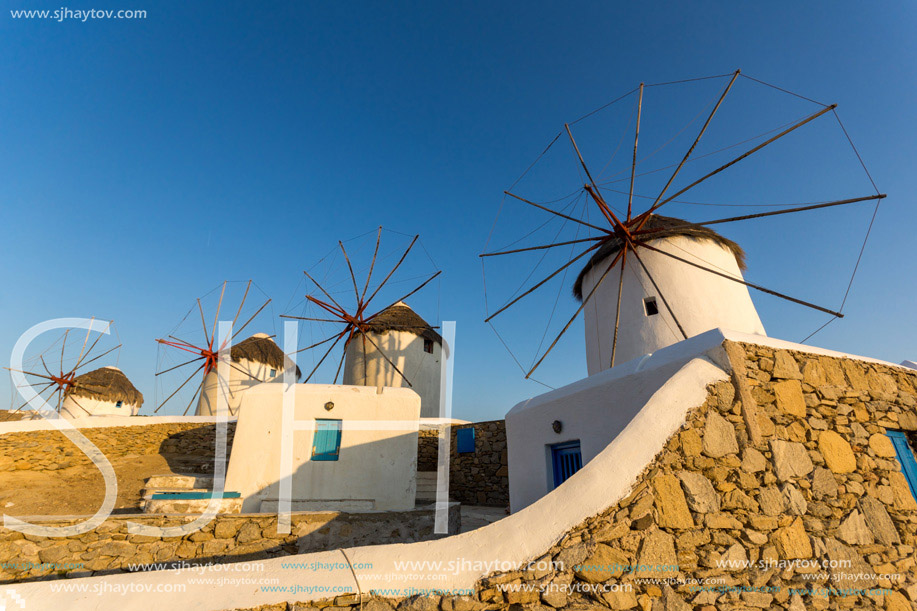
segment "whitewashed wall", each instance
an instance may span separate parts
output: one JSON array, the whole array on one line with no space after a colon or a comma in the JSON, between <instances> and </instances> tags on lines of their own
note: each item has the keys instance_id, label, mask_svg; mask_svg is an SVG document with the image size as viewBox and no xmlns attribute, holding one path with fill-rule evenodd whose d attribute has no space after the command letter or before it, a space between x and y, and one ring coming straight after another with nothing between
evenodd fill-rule
<instances>
[{"instance_id":1,"label":"whitewashed wall","mask_svg":"<svg viewBox=\"0 0 917 611\"><path fill-rule=\"evenodd\" d=\"M390 330L383 333L370 333L372 339L384 353L405 375L413 386L409 386L421 397L421 418L434 418L439 416L440 388L440 367L442 348L439 342L433 341L433 353L424 352L424 338L412 332ZM347 385L380 386L387 387L409 387L407 383L371 343L367 339L366 346L366 374L364 378L364 358L362 338L356 337L346 346L343 383Z\"/></svg>"},{"instance_id":2,"label":"whitewashed wall","mask_svg":"<svg viewBox=\"0 0 917 611\"><path fill-rule=\"evenodd\" d=\"M414 508L416 487L417 433L421 398L410 389L385 388L380 392L374 387L309 384L295 384L295 420L301 422L312 422L316 419L338 419L343 420L339 461L311 461L313 430L294 431L292 493L293 501L326 501L330 510L348 506L344 501L372 501L372 510L405 510ZM248 390L243 396L227 473L226 490L240 492L243 499L243 512L259 512L263 501L279 499L278 482L280 478L283 384L265 383ZM329 401L335 405L330 411L324 407ZM317 509L316 503L309 503L309 509Z\"/></svg>"},{"instance_id":3,"label":"whitewashed wall","mask_svg":"<svg viewBox=\"0 0 917 611\"><path fill-rule=\"evenodd\" d=\"M747 333L765 335L765 330L745 286L652 251L641 249L640 257L673 309L689 338L714 328L726 328ZM646 274L633 256L629 256L625 270L615 363L623 363L677 342L683 339L671 315ZM620 262L606 277L584 309L587 362L589 376L610 367L620 274ZM742 280L742 274L732 252L711 240L695 240L680 235L650 242L654 247ZM613 259L606 258L587 273L582 284L583 297L587 296ZM644 298L655 296L659 314L647 317L644 307Z\"/></svg>"},{"instance_id":4,"label":"whitewashed wall","mask_svg":"<svg viewBox=\"0 0 917 611\"><path fill-rule=\"evenodd\" d=\"M134 405L124 402L121 407L118 407L116 402L80 397L74 398L69 396L64 399L61 408L61 416L70 419L75 419L90 416L133 416L137 414L139 410L139 406Z\"/></svg>"}]
</instances>

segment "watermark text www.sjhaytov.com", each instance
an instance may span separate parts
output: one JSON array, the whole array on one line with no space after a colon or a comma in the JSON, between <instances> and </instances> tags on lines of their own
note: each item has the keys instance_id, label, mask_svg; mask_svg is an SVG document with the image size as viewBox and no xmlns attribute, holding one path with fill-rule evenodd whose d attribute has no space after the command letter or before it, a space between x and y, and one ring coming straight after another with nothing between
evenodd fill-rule
<instances>
[{"instance_id":1,"label":"watermark text www.sjhaytov.com","mask_svg":"<svg viewBox=\"0 0 917 611\"><path fill-rule=\"evenodd\" d=\"M10 10L11 18L16 19L29 19L50 20L59 22L70 21L80 21L85 22L91 19L145 19L147 15L147 10L140 10L122 9L118 10L110 9L71 9L67 7L61 7L57 9L26 9Z\"/></svg>"}]
</instances>

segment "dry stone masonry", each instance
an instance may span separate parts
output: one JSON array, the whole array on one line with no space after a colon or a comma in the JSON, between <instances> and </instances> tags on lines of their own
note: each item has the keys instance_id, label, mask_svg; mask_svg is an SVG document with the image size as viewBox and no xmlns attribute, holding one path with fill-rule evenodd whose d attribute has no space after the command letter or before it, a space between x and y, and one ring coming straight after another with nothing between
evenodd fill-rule
<instances>
[{"instance_id":1,"label":"dry stone masonry","mask_svg":"<svg viewBox=\"0 0 917 611\"><path fill-rule=\"evenodd\" d=\"M422 596L404 599L363 598L363 608L378 611L442 610L447 611L586 609L665 611L852 609L917 610L917 506L885 434L888 429L917 433L917 372L861 361L726 342L734 379L710 386L707 401L691 412L684 426L644 470L627 497L568 532L538 560L553 561L551 568L493 574L477 583L474 596ZM353 596L317 602L274 605L271 610L342 609L360 604Z\"/></svg>"}]
</instances>

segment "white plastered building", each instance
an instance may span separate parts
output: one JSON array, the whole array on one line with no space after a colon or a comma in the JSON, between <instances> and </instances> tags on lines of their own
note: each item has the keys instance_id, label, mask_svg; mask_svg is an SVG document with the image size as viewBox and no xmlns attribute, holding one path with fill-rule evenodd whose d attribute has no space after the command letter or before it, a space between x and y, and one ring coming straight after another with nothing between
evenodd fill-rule
<instances>
[{"instance_id":1,"label":"white plastered building","mask_svg":"<svg viewBox=\"0 0 917 611\"><path fill-rule=\"evenodd\" d=\"M231 364L226 392L226 399L230 416L237 416L244 392L261 383L280 383L283 378L283 368L289 361L280 348L267 334L258 333L230 347ZM220 386L226 383L218 377L217 368L206 375L195 415L202 416L211 416L216 415L217 398ZM299 379L301 373L298 367L295 375Z\"/></svg>"},{"instance_id":2,"label":"white plastered building","mask_svg":"<svg viewBox=\"0 0 917 611\"><path fill-rule=\"evenodd\" d=\"M135 416L143 403L143 396L133 385L124 373L116 367L106 366L75 377L73 385L66 391L61 407L61 416L70 419L92 416Z\"/></svg>"},{"instance_id":3,"label":"white plastered building","mask_svg":"<svg viewBox=\"0 0 917 611\"><path fill-rule=\"evenodd\" d=\"M376 315L369 323L370 328L367 334L372 341L364 341L360 335L355 335L346 346L343 383L349 385L384 387L409 387L421 397L420 418L434 418L439 416L440 388L440 364L442 357L442 337L405 303L399 302ZM392 363L405 375L400 375Z\"/></svg>"},{"instance_id":4,"label":"white plastered building","mask_svg":"<svg viewBox=\"0 0 917 611\"><path fill-rule=\"evenodd\" d=\"M637 246L645 270L632 253L628 253L621 294L615 364L623 363L715 328L723 328L764 336L765 330L745 285L651 250ZM574 286L574 294L581 300L595 290L584 309L585 333L588 375L610 368L621 271L621 261L598 283L620 249L620 242L614 239L601 247L581 271ZM653 215L643 228L655 231L659 237L648 242L650 246L739 280L743 279L744 253L739 245L710 229L675 218Z\"/></svg>"}]
</instances>

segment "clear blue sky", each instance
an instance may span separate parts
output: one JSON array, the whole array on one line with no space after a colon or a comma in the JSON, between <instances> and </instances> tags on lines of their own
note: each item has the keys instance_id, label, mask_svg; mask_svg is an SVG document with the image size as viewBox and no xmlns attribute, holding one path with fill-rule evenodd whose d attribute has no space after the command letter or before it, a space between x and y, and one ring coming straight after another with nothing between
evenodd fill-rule
<instances>
[{"instance_id":1,"label":"clear blue sky","mask_svg":"<svg viewBox=\"0 0 917 611\"><path fill-rule=\"evenodd\" d=\"M881 189L887 194L842 319L815 336L817 345L894 361L917 357L915 224L917 102L917 10L913 3L811 2L527 3L158 3L135 1L67 5L71 8L147 9L147 19L70 22L13 20L6 9L25 5L6 2L0 18L0 198L3 214L0 352L7 353L20 333L46 318L92 315L115 319L123 346L119 364L151 401L157 336L173 327L194 299L225 279L252 279L280 305L290 301L306 269L341 239L383 226L403 233L418 233L443 273L440 316L458 324L455 412L468 420L496 418L541 387L521 380L518 368L484 323L480 253L503 192L564 124L643 82L659 82L736 70L838 106L840 114ZM805 224L771 224L731 233L750 253L749 279L837 307L870 214L863 207L857 213L822 214ZM758 201L807 201L820 198L810 186L844 182L860 168L805 154L806 170L786 173L780 184L754 184ZM753 295L769 334L796 341L826 319ZM575 329L559 348L548 377L558 384L585 375L581 329ZM819 191L827 198L870 194L858 173L857 188ZM734 196L752 175L737 173L719 184ZM749 111L771 112L771 96ZM529 211L516 210L519 219L538 221ZM721 84L703 91L705 103Z\"/></svg>"}]
</instances>

